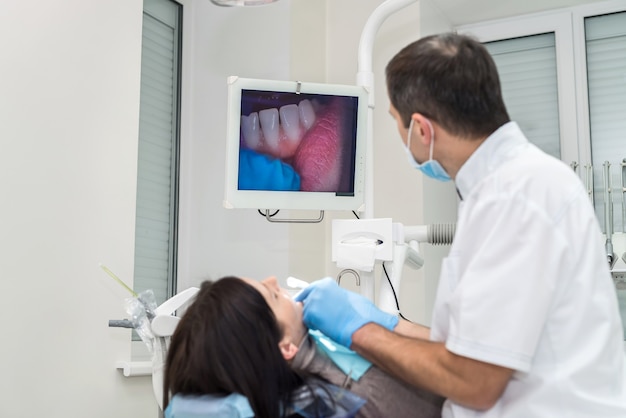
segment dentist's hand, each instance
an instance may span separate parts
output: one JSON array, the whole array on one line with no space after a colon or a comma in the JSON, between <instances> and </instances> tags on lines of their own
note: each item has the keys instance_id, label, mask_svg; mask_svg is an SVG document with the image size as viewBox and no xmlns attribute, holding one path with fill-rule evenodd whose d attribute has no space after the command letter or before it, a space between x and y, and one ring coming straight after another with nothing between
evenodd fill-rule
<instances>
[{"instance_id":1,"label":"dentist's hand","mask_svg":"<svg viewBox=\"0 0 626 418\"><path fill-rule=\"evenodd\" d=\"M311 329L320 331L331 339L344 346L350 348L353 333L366 324L372 322L382 326L392 331L399 321L397 315L390 314L380 310L368 299L358 294L339 287L332 278L327 278L314 282L296 295L295 300L303 302L303 319L306 325Z\"/></svg>"}]
</instances>

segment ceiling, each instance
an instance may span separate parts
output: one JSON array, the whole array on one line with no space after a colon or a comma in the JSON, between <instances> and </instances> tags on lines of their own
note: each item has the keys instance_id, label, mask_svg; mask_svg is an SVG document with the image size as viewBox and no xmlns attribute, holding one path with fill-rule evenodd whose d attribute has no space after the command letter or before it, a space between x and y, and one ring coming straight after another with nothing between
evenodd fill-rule
<instances>
[{"instance_id":1,"label":"ceiling","mask_svg":"<svg viewBox=\"0 0 626 418\"><path fill-rule=\"evenodd\" d=\"M605 0L429 0L435 8L441 12L453 26L456 26L519 15L569 7L592 3L596 3Z\"/></svg>"}]
</instances>

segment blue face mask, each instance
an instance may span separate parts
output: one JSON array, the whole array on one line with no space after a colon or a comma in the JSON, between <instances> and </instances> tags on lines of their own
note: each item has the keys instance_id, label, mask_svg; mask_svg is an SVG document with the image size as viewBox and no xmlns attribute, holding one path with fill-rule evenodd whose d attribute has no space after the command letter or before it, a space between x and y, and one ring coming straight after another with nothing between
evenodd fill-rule
<instances>
[{"instance_id":1,"label":"blue face mask","mask_svg":"<svg viewBox=\"0 0 626 418\"><path fill-rule=\"evenodd\" d=\"M438 161L433 160L434 139L434 130L431 123L426 118L431 134L431 140L429 156L429 160L421 164L416 161L410 149L411 136L414 122L415 120L411 119L408 131L408 135L407 142L405 146L405 151L407 154L409 162L412 166L420 171L427 176L440 181L448 181L452 179Z\"/></svg>"}]
</instances>

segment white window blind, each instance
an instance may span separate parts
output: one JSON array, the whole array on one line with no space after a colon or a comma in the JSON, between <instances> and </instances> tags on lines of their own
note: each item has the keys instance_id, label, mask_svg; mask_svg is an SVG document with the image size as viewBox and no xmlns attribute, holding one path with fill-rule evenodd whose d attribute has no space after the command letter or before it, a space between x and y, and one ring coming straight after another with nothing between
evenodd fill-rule
<instances>
[{"instance_id":1,"label":"white window blind","mask_svg":"<svg viewBox=\"0 0 626 418\"><path fill-rule=\"evenodd\" d=\"M517 122L530 141L546 152L561 159L560 141L555 36L552 32L548 33L495 41L484 44L494 59L499 72L503 95L511 119Z\"/></svg>"},{"instance_id":2,"label":"white window blind","mask_svg":"<svg viewBox=\"0 0 626 418\"><path fill-rule=\"evenodd\" d=\"M136 220L134 289L138 292L151 288L159 304L172 295L175 288L176 259L179 126L179 80L181 27L180 20L182 5L170 0L144 0L141 70L141 87Z\"/></svg>"},{"instance_id":3,"label":"white window blind","mask_svg":"<svg viewBox=\"0 0 626 418\"><path fill-rule=\"evenodd\" d=\"M622 162L626 157L626 12L610 14L585 18L585 35L587 58L587 71L589 103L589 112L592 158L594 170L594 203L601 226L605 230L605 186L603 164L608 161L610 165L614 232L624 232L622 181Z\"/></svg>"}]
</instances>

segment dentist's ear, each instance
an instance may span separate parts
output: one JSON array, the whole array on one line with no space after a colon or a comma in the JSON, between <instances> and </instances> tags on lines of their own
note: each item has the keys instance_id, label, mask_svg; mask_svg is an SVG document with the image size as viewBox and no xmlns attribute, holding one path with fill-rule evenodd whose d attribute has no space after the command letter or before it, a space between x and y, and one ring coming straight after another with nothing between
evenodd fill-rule
<instances>
[{"instance_id":1,"label":"dentist's ear","mask_svg":"<svg viewBox=\"0 0 626 418\"><path fill-rule=\"evenodd\" d=\"M297 346L290 341L284 339L279 343L279 347L280 349L282 354L286 361L291 361L295 356L299 350L298 346Z\"/></svg>"},{"instance_id":2,"label":"dentist's ear","mask_svg":"<svg viewBox=\"0 0 626 418\"><path fill-rule=\"evenodd\" d=\"M419 132L420 140L424 145L429 146L431 141L433 140L434 133L434 129L432 124L428 118L423 115L419 113L413 113L412 117L414 121L414 130Z\"/></svg>"}]
</instances>

